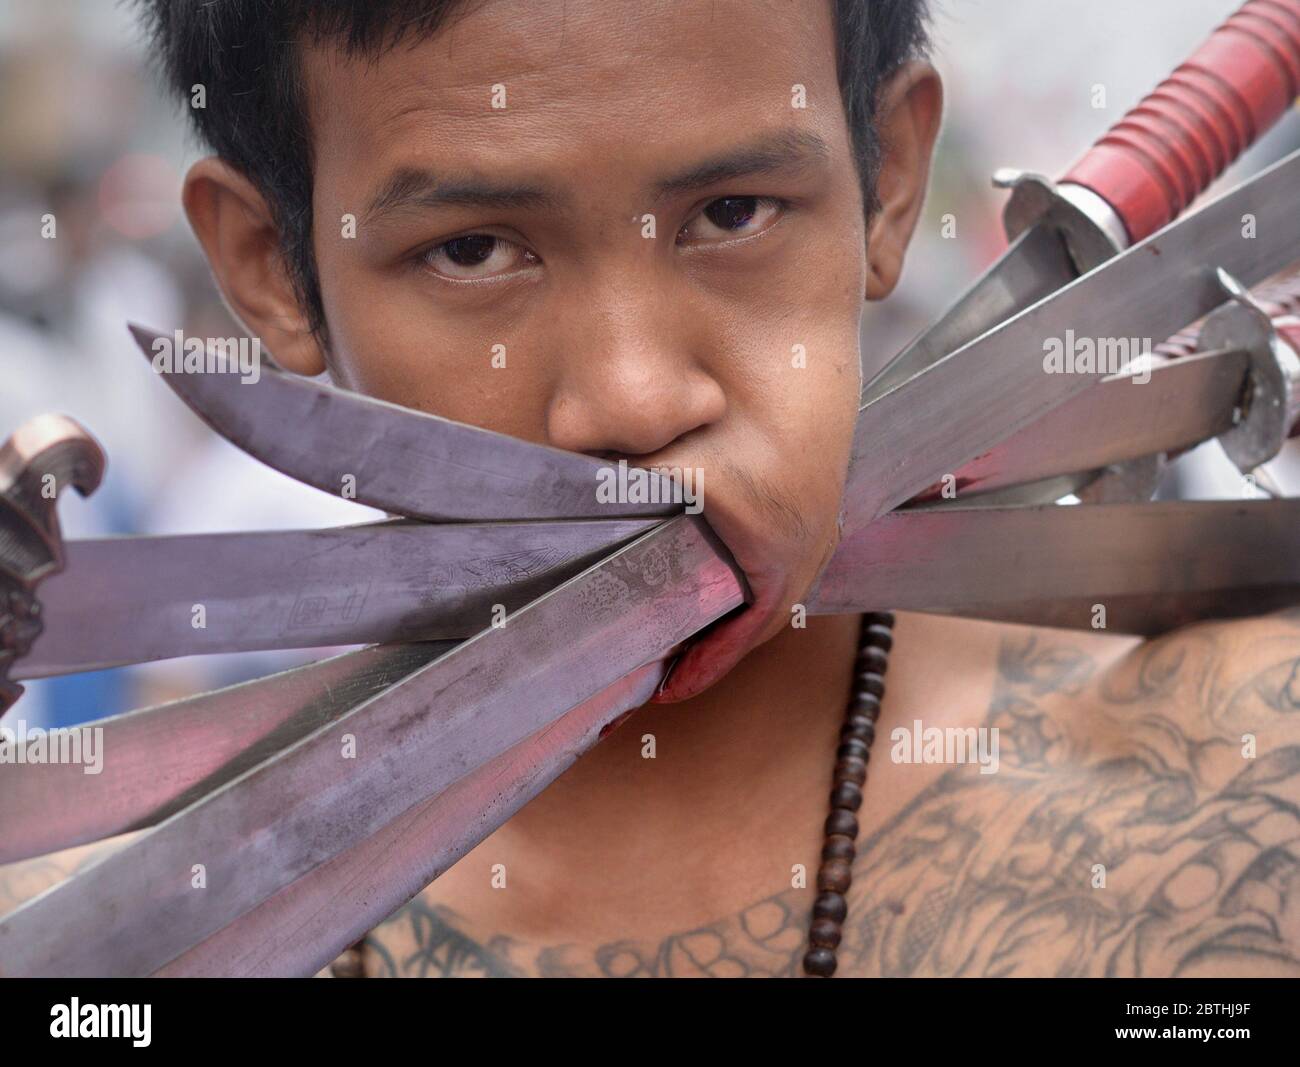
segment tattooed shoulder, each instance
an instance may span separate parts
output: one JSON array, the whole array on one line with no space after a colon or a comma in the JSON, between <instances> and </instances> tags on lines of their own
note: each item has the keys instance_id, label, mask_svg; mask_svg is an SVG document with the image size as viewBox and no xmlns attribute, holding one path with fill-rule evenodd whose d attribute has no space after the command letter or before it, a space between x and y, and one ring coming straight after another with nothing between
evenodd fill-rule
<instances>
[{"instance_id":1,"label":"tattooed shoulder","mask_svg":"<svg viewBox=\"0 0 1300 1067\"><path fill-rule=\"evenodd\" d=\"M998 729L1000 753L996 773L958 765L921 785L897 814L874 823L867 803L839 961L841 975L1012 975L1111 976L1300 974L1300 611L1235 622L1201 624L1140 644L1115 661L1094 654L1097 645L1065 632L1008 627L998 654L992 700L968 725ZM422 894L368 937L370 974L411 976L797 974L813 889L780 892L716 923L649 943L628 941L592 948L522 946L504 937L472 939L461 917ZM883 763L889 747L877 744L873 780L907 792L911 769Z\"/></svg>"},{"instance_id":2,"label":"tattooed shoulder","mask_svg":"<svg viewBox=\"0 0 1300 1067\"><path fill-rule=\"evenodd\" d=\"M874 831L861 849L850 913L861 916L847 933L840 958L860 973L967 975L1203 975L1300 974L1300 614L1292 612L1243 621L1197 625L1142 644L1102 672L1067 639L1042 631L1004 641L987 725L1000 727L1003 755L998 773L984 778L956 767L919 794L900 816Z\"/></svg>"}]
</instances>

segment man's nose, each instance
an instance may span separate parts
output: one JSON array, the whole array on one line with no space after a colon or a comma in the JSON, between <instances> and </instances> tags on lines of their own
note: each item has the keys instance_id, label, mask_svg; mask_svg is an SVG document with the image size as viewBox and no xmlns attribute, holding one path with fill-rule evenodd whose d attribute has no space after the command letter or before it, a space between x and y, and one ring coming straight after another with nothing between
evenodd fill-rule
<instances>
[{"instance_id":1,"label":"man's nose","mask_svg":"<svg viewBox=\"0 0 1300 1067\"><path fill-rule=\"evenodd\" d=\"M685 435L719 420L727 407L724 389L710 369L707 352L716 342L699 329L699 312L643 286L637 291L629 285L604 290L564 317L560 355L563 369L546 414L551 445L588 454L617 453L630 457L653 454Z\"/></svg>"}]
</instances>

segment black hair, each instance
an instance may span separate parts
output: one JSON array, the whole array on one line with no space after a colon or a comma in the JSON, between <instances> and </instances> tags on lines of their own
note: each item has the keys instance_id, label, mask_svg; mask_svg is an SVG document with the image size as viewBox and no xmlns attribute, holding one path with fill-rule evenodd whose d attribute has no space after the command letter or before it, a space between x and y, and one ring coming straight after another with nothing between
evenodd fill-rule
<instances>
[{"instance_id":1,"label":"black hair","mask_svg":"<svg viewBox=\"0 0 1300 1067\"><path fill-rule=\"evenodd\" d=\"M285 266L314 332L325 340L325 321L312 245L312 152L295 46L300 42L335 44L350 55L375 56L405 40L420 40L436 33L466 0L135 0L143 11L146 28L159 56L169 89L188 105L201 85L205 107L187 107L200 138L211 151L246 175L266 198L280 235ZM882 150L875 129L877 93L884 80L906 61L927 51L928 0L830 0L834 7L837 45L837 75L868 218L877 208L875 185Z\"/></svg>"}]
</instances>

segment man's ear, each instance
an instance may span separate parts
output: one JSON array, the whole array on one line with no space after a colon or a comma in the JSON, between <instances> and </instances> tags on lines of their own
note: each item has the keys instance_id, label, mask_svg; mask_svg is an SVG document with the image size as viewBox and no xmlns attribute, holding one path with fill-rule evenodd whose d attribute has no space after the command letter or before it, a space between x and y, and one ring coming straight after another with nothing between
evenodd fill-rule
<instances>
[{"instance_id":1,"label":"man's ear","mask_svg":"<svg viewBox=\"0 0 1300 1067\"><path fill-rule=\"evenodd\" d=\"M943 100L942 83L936 70L926 62L905 63L882 88L877 110L877 128L882 154L877 190L879 206L868 229L866 299L881 300L893 290L901 274L905 255L922 209L934 147L940 123Z\"/></svg>"},{"instance_id":2,"label":"man's ear","mask_svg":"<svg viewBox=\"0 0 1300 1067\"><path fill-rule=\"evenodd\" d=\"M242 173L214 156L195 162L186 176L182 197L188 219L204 250L219 287L232 313L265 345L280 366L298 374L317 375L326 369L323 351L308 327L308 318L299 301L284 264L279 235L264 197Z\"/></svg>"}]
</instances>

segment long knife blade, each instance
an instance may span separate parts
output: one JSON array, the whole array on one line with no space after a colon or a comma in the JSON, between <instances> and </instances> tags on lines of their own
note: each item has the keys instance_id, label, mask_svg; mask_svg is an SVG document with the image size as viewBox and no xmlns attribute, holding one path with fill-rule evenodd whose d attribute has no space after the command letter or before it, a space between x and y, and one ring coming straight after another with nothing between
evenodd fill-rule
<instances>
[{"instance_id":1,"label":"long knife blade","mask_svg":"<svg viewBox=\"0 0 1300 1067\"><path fill-rule=\"evenodd\" d=\"M432 525L396 522L323 530L115 539L67 543L68 567L42 587L44 633L11 673L17 678L33 678L193 654L402 641L466 638L486 626L495 605L514 610L654 524L650 519ZM1197 354L1156 367L1145 383L1114 375L957 470L953 485L963 496L1073 472L1092 472L1123 460L1188 447L1229 429L1246 381L1248 357L1241 351ZM196 607L204 611L203 627L194 626Z\"/></svg>"},{"instance_id":2,"label":"long knife blade","mask_svg":"<svg viewBox=\"0 0 1300 1067\"><path fill-rule=\"evenodd\" d=\"M643 485L646 502L607 501L610 466L591 457L541 445L337 389L266 366L246 381L235 364L213 359L214 366L186 370L180 360L157 358L175 351L180 340L131 324L131 333L160 376L211 428L254 457L306 484L398 515L432 521L665 516L682 510L682 497L667 479L652 477Z\"/></svg>"},{"instance_id":3,"label":"long knife blade","mask_svg":"<svg viewBox=\"0 0 1300 1067\"><path fill-rule=\"evenodd\" d=\"M455 645L449 641L362 649L244 683L69 728L91 742L98 757L98 768L87 762L19 762L25 739L15 731L11 761L0 773L0 812L4 813L4 834L0 836L0 865L154 825L422 667Z\"/></svg>"},{"instance_id":4,"label":"long knife blade","mask_svg":"<svg viewBox=\"0 0 1300 1067\"><path fill-rule=\"evenodd\" d=\"M1204 617L1230 617L1300 603L1300 500L1209 501L1004 508L936 506L885 515L844 541L807 600L810 613L837 614L877 609L912 610L1088 629L1097 625L1097 605L1104 607L1107 630L1150 635Z\"/></svg>"},{"instance_id":5,"label":"long knife blade","mask_svg":"<svg viewBox=\"0 0 1300 1067\"><path fill-rule=\"evenodd\" d=\"M1097 626L1097 605L1104 606L1109 631L1152 635L1203 617L1234 617L1300 603L1300 500L988 508L941 505L888 514L844 541L807 601L813 614L836 614L888 608L1087 629ZM155 708L85 725L102 731L100 752L113 754L97 775L88 776L74 763L0 774L0 808L12 830L0 844L0 864L153 824L209 792L425 663L449 646L422 646L370 649Z\"/></svg>"},{"instance_id":6,"label":"long knife blade","mask_svg":"<svg viewBox=\"0 0 1300 1067\"><path fill-rule=\"evenodd\" d=\"M392 913L515 813L600 739L625 709L638 707L649 699L664 674L665 663L657 661L640 668L503 754L462 778L442 794L418 805L360 844L338 854L155 973L157 977L210 976L255 977L312 976Z\"/></svg>"},{"instance_id":7,"label":"long knife blade","mask_svg":"<svg viewBox=\"0 0 1300 1067\"><path fill-rule=\"evenodd\" d=\"M396 521L329 529L107 539L67 542L67 567L40 589L45 631L11 673L18 678L33 678L196 654L464 638L490 625L497 604L511 612L655 525L657 519L435 524Z\"/></svg>"},{"instance_id":8,"label":"long knife blade","mask_svg":"<svg viewBox=\"0 0 1300 1067\"><path fill-rule=\"evenodd\" d=\"M1141 375L1114 375L1070 398L1045 417L1036 420L956 470L950 487L961 496L1024 484L1059 475L1098 471L1127 460L1178 451L1218 436L1233 426L1248 383L1249 357L1246 352L1224 350L1191 355L1152 367L1148 381ZM911 502L941 497L945 486L941 483L923 489Z\"/></svg>"},{"instance_id":9,"label":"long knife blade","mask_svg":"<svg viewBox=\"0 0 1300 1067\"><path fill-rule=\"evenodd\" d=\"M80 874L0 919L0 975L150 974L339 853L362 842L399 817L643 665L661 658L678 643L742 603L744 582L724 548L701 519L680 515L510 617L505 628L486 630L428 666L166 821ZM201 865L205 889L194 888L195 864Z\"/></svg>"},{"instance_id":10,"label":"long knife blade","mask_svg":"<svg viewBox=\"0 0 1300 1067\"><path fill-rule=\"evenodd\" d=\"M1073 337L1091 340L1132 338L1135 356L1225 301L1214 270L1221 267L1249 287L1293 261L1300 246L1300 213L1294 209L1294 190L1300 183L1300 152L1296 152L1181 221L1175 222L866 405L859 413L845 497L843 528L849 533L903 502L1092 385L1117 368L1076 368L1075 373L1050 373L1043 359L1049 343L1065 346ZM1243 239L1241 219L1248 214L1257 220L1256 238Z\"/></svg>"},{"instance_id":11,"label":"long knife blade","mask_svg":"<svg viewBox=\"0 0 1300 1067\"><path fill-rule=\"evenodd\" d=\"M943 315L889 361L864 387L862 397L864 403L874 400L1017 313L1047 297L1078 276L1062 235L1053 227L1044 223L1028 228Z\"/></svg>"}]
</instances>

